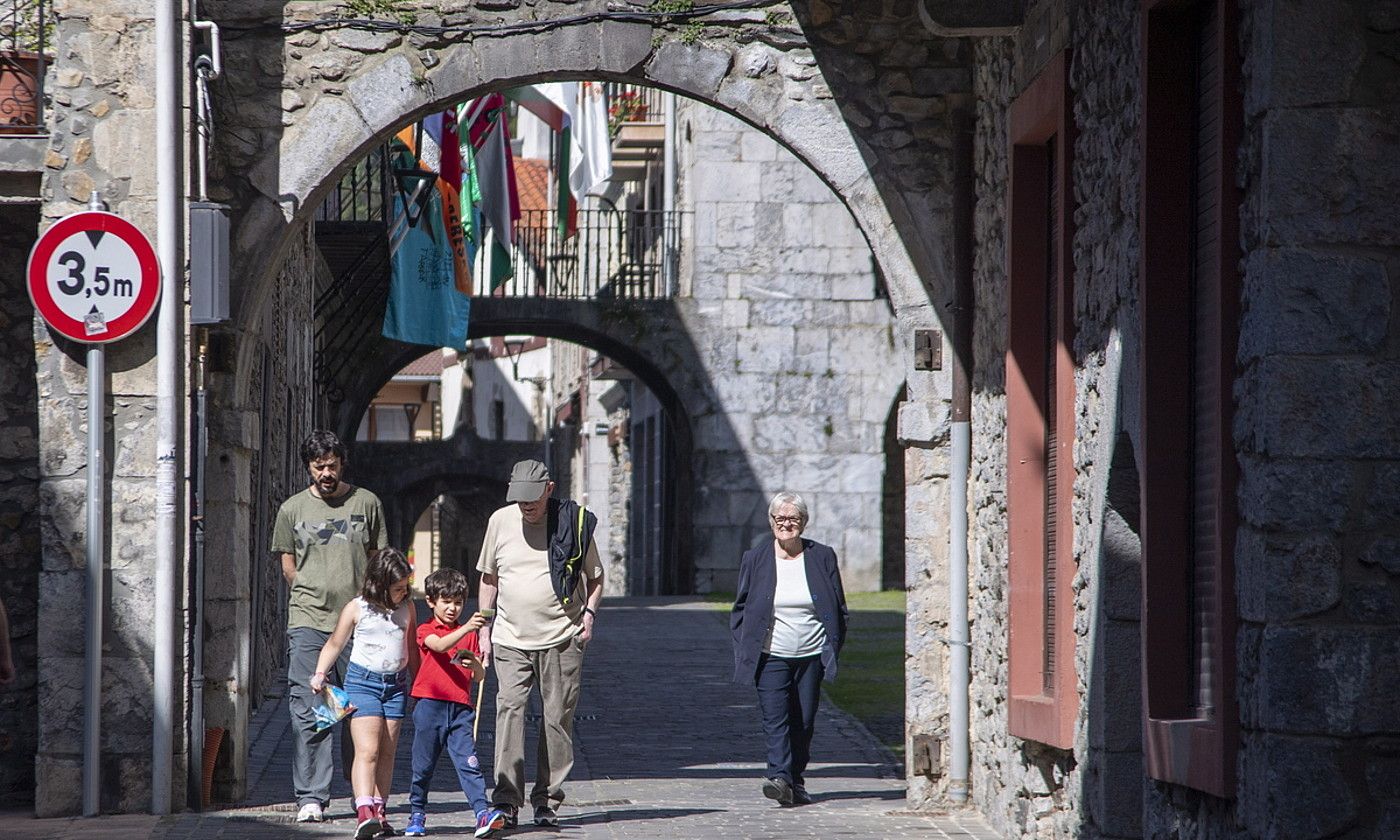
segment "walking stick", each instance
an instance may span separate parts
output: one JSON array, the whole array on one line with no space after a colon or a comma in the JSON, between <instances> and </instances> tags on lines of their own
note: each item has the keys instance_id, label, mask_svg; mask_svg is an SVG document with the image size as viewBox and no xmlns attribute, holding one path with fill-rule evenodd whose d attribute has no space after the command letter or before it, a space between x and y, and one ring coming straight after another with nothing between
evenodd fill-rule
<instances>
[{"instance_id":1,"label":"walking stick","mask_svg":"<svg viewBox=\"0 0 1400 840\"><path fill-rule=\"evenodd\" d=\"M478 681L476 701L476 713L473 723L473 741L476 741L481 715L481 705L484 694L485 678L485 670L483 669L482 679Z\"/></svg>"}]
</instances>

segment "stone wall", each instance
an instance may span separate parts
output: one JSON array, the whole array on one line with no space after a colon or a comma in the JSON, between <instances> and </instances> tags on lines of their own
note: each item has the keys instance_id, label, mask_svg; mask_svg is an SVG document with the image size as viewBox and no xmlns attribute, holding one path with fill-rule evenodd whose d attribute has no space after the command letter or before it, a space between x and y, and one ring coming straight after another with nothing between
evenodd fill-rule
<instances>
[{"instance_id":1,"label":"stone wall","mask_svg":"<svg viewBox=\"0 0 1400 840\"><path fill-rule=\"evenodd\" d=\"M130 812L151 807L152 661L156 620L178 621L175 615L154 618L155 418L154 318L136 335L110 346L107 355L110 477L107 514L110 560L103 674L101 809ZM71 0L55 6L54 64L49 74L53 106L42 190L43 224L81 208L96 189L111 209L155 238L154 87L153 83L154 29L148 6L97 0ZM36 762L36 810L41 816L79 813L81 802L84 634L75 630L71 605L84 602L87 376L83 348L51 337L41 324L35 329L34 350L39 397L40 496L43 568L40 582L39 661L39 751ZM176 732L172 802L184 802L183 732ZM173 583L183 593L182 574Z\"/></svg>"},{"instance_id":2,"label":"stone wall","mask_svg":"<svg viewBox=\"0 0 1400 840\"><path fill-rule=\"evenodd\" d=\"M1183 838L1389 836L1400 828L1400 808L1394 804L1394 724L1374 712L1397 693L1394 640L1400 605L1395 578L1393 463L1400 451L1391 310L1400 253L1392 196L1400 181L1393 154L1400 119L1395 78L1382 57L1396 48L1400 24L1392 3L1310 4L1280 0L1243 5L1241 19L1246 132L1239 157L1243 299L1234 429L1241 469L1236 557L1240 637L1236 647L1242 739L1236 797L1227 800L1144 778L1142 753L1137 429L1140 424L1138 266L1140 18L1133 4L1088 1L1066 11L1049 2L1034 4L1017 36L977 43L977 299L973 487L973 798L1006 836L1179 837ZM1076 441L1074 511L1080 716L1073 750L1055 751L1014 738L1006 732L1005 263L1006 106L1061 46L1072 46L1071 89L1074 116Z\"/></svg>"},{"instance_id":3,"label":"stone wall","mask_svg":"<svg viewBox=\"0 0 1400 840\"><path fill-rule=\"evenodd\" d=\"M678 107L680 206L694 214L682 285L681 314L720 397L712 415L694 417L696 476L702 479L694 498L698 590L733 590L739 555L769 531L766 516L768 498L783 488L804 494L812 514L807 536L835 547L848 590L877 590L881 583L882 492L884 425L902 381L901 348L889 302L879 297L870 248L841 202L810 169L766 135L715 109L682 100Z\"/></svg>"},{"instance_id":4,"label":"stone wall","mask_svg":"<svg viewBox=\"0 0 1400 840\"><path fill-rule=\"evenodd\" d=\"M327 268L317 249L310 225L290 248L258 330L250 336L216 330L209 386L212 404L238 407L216 411L210 418L210 431L205 632L207 638L205 704L207 726L226 728L231 744L216 772L216 799L235 802L245 793L247 717L268 697L279 696L285 688L285 638L287 593L278 558L269 552L273 522L280 502L304 488L310 480L299 458L299 446L312 427L313 288L321 285ZM233 353L243 357L240 367L248 373L245 381L231 374ZM228 550L240 544L252 549L243 555ZM348 477L354 481L353 462Z\"/></svg>"},{"instance_id":5,"label":"stone wall","mask_svg":"<svg viewBox=\"0 0 1400 840\"><path fill-rule=\"evenodd\" d=\"M1263 837L1392 836L1400 832L1396 743L1400 731L1390 698L1400 696L1400 546L1394 534L1400 515L1400 369L1394 299L1400 279L1400 219L1394 209L1400 186L1400 80L1393 63L1400 46L1400 9L1393 3L1357 0L1324 4L1274 0L1242 5L1245 129L1240 160L1245 202L1241 216L1244 282L1235 428L1240 467L1237 573L1241 625L1237 650L1242 733L1238 822L1249 835ZM1152 801L1169 814L1164 796L1152 794ZM1190 828L1196 818L1188 812L1177 821Z\"/></svg>"},{"instance_id":6,"label":"stone wall","mask_svg":"<svg viewBox=\"0 0 1400 840\"><path fill-rule=\"evenodd\" d=\"M38 407L33 354L34 312L25 287L24 268L38 225L38 209L31 206L0 206L0 599L7 613L16 680L0 689L0 800L14 804L33 802L34 757L38 747L38 686L37 655L41 555L39 518Z\"/></svg>"}]
</instances>

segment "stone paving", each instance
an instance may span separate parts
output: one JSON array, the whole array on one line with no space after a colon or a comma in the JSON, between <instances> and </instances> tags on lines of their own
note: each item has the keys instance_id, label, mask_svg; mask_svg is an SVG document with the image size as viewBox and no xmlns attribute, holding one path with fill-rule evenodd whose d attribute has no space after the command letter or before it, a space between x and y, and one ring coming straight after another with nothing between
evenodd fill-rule
<instances>
[{"instance_id":1,"label":"stone paving","mask_svg":"<svg viewBox=\"0 0 1400 840\"><path fill-rule=\"evenodd\" d=\"M935 816L904 811L904 782L893 759L857 721L824 702L807 780L816 803L804 808L780 809L759 793L763 746L754 693L730 681L732 663L724 618L709 605L691 599L631 598L606 601L585 661L584 683L576 727L576 762L557 830L525 824L502 835L533 838L635 838L679 840L720 836L756 840L809 837L915 837L993 840L997 836L971 811ZM328 822L318 825L296 825L290 801L288 724L283 703L264 705L251 732L250 797L235 808L163 818L131 816L81 820L34 820L11 823L6 836L82 840L121 837L153 840L347 837L353 830L347 787L338 778ZM474 821L444 757L435 776L428 825L431 836L470 837ZM390 813L400 829L407 816L408 748L401 746ZM489 779L492 683L489 687L478 752ZM527 742L527 756L533 759L534 741Z\"/></svg>"}]
</instances>

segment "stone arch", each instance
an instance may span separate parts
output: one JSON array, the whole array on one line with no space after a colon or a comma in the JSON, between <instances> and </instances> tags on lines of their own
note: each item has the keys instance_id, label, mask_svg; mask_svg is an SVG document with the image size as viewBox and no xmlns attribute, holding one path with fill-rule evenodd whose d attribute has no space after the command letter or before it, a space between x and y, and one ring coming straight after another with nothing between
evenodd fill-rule
<instances>
[{"instance_id":1,"label":"stone arch","mask_svg":"<svg viewBox=\"0 0 1400 840\"><path fill-rule=\"evenodd\" d=\"M276 40L268 35L228 38L230 51L283 53L287 78L307 78L289 99L277 88L279 120L258 128L257 153L230 150L229 165L248 175L224 180L236 200L234 263L249 281L237 310L252 318L296 230L311 219L315 206L343 170L401 126L453 103L494 90L542 81L592 79L630 82L672 91L729 112L774 138L814 171L848 207L871 248L900 320L906 326L936 326L948 287L944 216L928 185L916 190L902 186L874 140L846 121L798 29L785 30L778 39L756 20L727 20L725 36L684 44L673 31L636 22L578 15L569 4L546 4L561 17L582 17L585 22L536 28L525 34L452 41L349 30L303 30ZM939 389L930 375L912 375L911 392L926 399ZM353 78L326 79L327 65L354 67ZM774 67L784 62L800 64L803 72L781 74ZM241 122L239 113L228 106L225 124Z\"/></svg>"}]
</instances>

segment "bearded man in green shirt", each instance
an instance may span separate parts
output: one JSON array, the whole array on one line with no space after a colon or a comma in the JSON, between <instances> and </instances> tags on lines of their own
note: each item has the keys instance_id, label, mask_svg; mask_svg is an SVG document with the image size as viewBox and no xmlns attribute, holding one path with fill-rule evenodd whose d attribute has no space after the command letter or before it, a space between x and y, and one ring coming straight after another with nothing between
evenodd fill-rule
<instances>
[{"instance_id":1,"label":"bearded man in green shirt","mask_svg":"<svg viewBox=\"0 0 1400 840\"><path fill-rule=\"evenodd\" d=\"M382 502L371 492L341 480L348 460L345 445L331 432L317 429L302 444L300 455L310 474L311 486L282 503L275 521L271 550L280 556L282 570L290 590L288 614L288 703L293 726L294 752L292 774L298 822L320 822L329 803L333 766L331 730L316 731L313 708L316 698L309 685L320 651L333 631L342 608L359 593L369 553L388 545ZM342 684L351 652L348 644L327 678L331 683ZM354 751L349 737L341 737L342 763L348 773Z\"/></svg>"}]
</instances>

